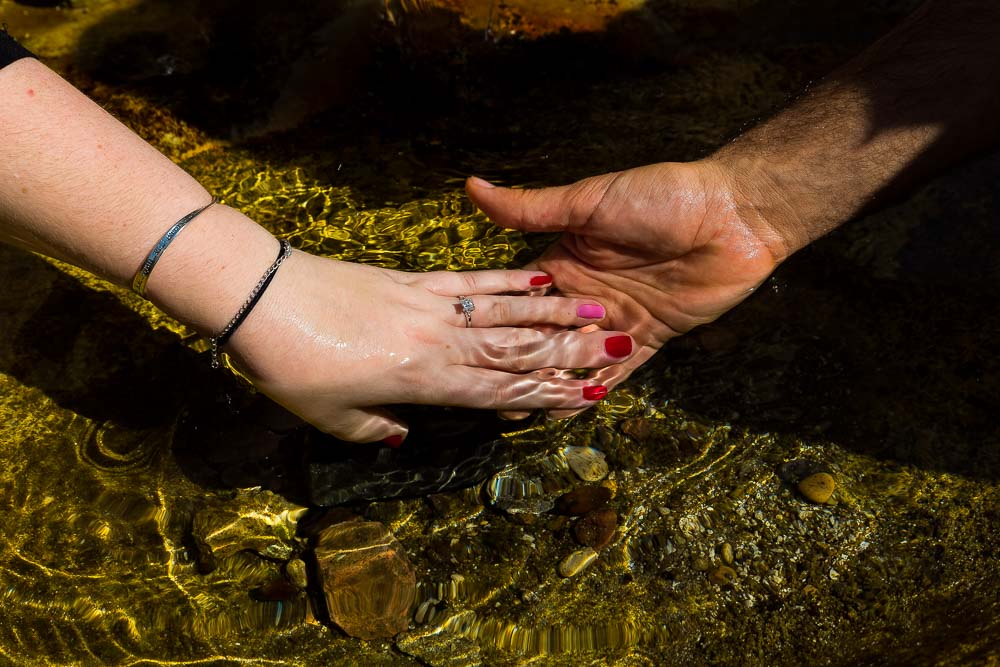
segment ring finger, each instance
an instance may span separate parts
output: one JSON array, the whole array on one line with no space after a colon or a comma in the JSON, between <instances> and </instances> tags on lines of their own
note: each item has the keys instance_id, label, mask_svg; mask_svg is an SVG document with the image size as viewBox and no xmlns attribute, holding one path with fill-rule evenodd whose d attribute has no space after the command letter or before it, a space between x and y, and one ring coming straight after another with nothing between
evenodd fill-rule
<instances>
[{"instance_id":1,"label":"ring finger","mask_svg":"<svg viewBox=\"0 0 1000 667\"><path fill-rule=\"evenodd\" d=\"M604 307L592 300L560 297L536 297L477 295L457 298L452 302L448 320L457 326L481 328L523 326L542 324L565 326L583 326L598 322L606 316Z\"/></svg>"}]
</instances>

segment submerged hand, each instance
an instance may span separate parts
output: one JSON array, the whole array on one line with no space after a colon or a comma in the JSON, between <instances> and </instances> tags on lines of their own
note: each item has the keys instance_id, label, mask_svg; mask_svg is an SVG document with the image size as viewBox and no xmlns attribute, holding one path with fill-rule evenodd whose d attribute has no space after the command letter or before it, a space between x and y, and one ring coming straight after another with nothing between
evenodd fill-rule
<instances>
[{"instance_id":1,"label":"submerged hand","mask_svg":"<svg viewBox=\"0 0 1000 667\"><path fill-rule=\"evenodd\" d=\"M593 373L592 379L609 388L621 382L669 339L713 320L751 294L784 257L781 240L760 218L741 207L734 182L719 165L705 161L697 163L663 163L585 179L571 185L534 190L500 189L474 177L467 182L468 195L497 225L532 232L565 232L533 265L553 276L555 289L567 296L592 296L608 307L608 318L601 325L630 332L640 348L634 356ZM553 417L566 416L576 411L554 410Z\"/></svg>"},{"instance_id":2,"label":"submerged hand","mask_svg":"<svg viewBox=\"0 0 1000 667\"><path fill-rule=\"evenodd\" d=\"M270 288L226 348L238 368L266 395L319 428L350 441L373 441L405 435L406 427L379 405L410 403L521 410L537 408L574 409L589 407L607 392L592 381L566 377L554 369L598 368L627 357L633 346L628 336L620 333L566 331L549 335L526 327L538 324L581 326L604 317L604 310L592 299L504 296L499 293L538 290L530 284L551 280L536 271L500 271L408 273L346 263L294 251L278 272ZM475 305L470 329L458 304L458 295L471 297Z\"/></svg>"}]
</instances>

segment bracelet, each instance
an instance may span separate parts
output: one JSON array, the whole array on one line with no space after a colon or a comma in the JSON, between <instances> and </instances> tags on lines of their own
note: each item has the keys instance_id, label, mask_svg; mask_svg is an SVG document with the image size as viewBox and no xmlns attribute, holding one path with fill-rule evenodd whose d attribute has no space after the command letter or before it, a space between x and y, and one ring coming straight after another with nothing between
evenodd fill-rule
<instances>
[{"instance_id":1,"label":"bracelet","mask_svg":"<svg viewBox=\"0 0 1000 667\"><path fill-rule=\"evenodd\" d=\"M282 238L278 256L260 279L236 314L221 332L210 339L211 349L211 364L213 368L219 368L219 349L224 346L250 313L272 281L277 270L280 266L291 253L291 246L288 240Z\"/></svg>"},{"instance_id":2,"label":"bracelet","mask_svg":"<svg viewBox=\"0 0 1000 667\"><path fill-rule=\"evenodd\" d=\"M131 288L138 294L144 297L147 283L151 272L168 246L185 226L192 221L201 213L218 201L215 197L206 205L189 213L172 225L153 247L133 277Z\"/></svg>"}]
</instances>

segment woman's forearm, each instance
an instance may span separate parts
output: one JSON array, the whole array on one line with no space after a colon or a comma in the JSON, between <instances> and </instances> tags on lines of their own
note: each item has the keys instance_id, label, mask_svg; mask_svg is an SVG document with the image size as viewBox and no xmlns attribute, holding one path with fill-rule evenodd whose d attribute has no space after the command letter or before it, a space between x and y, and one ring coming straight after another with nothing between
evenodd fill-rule
<instances>
[{"instance_id":1,"label":"woman's forearm","mask_svg":"<svg viewBox=\"0 0 1000 667\"><path fill-rule=\"evenodd\" d=\"M128 285L149 250L176 220L209 202L212 196L193 178L41 63L28 57L0 69L0 121L0 238L15 245L72 263L116 283ZM221 329L275 255L278 245L268 232L235 210L214 205L189 225L171 243L150 276L146 295L166 312L209 334Z\"/></svg>"},{"instance_id":2,"label":"woman's forearm","mask_svg":"<svg viewBox=\"0 0 1000 667\"><path fill-rule=\"evenodd\" d=\"M745 218L762 220L778 237L771 240L783 258L853 217L890 199L894 193L932 176L956 160L995 145L1000 128L1000 26L1000 8L995 3L967 0L932 0L850 63L833 73L780 114L744 134L709 158L732 176Z\"/></svg>"}]
</instances>

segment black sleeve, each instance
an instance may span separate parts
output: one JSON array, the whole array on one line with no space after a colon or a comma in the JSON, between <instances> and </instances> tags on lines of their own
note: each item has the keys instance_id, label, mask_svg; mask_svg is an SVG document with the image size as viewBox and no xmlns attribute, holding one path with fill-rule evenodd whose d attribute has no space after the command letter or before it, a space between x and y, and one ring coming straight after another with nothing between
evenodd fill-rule
<instances>
[{"instance_id":1,"label":"black sleeve","mask_svg":"<svg viewBox=\"0 0 1000 667\"><path fill-rule=\"evenodd\" d=\"M5 29L0 28L0 69L11 63L19 59L26 57L34 57L33 54L23 47L8 34Z\"/></svg>"}]
</instances>

